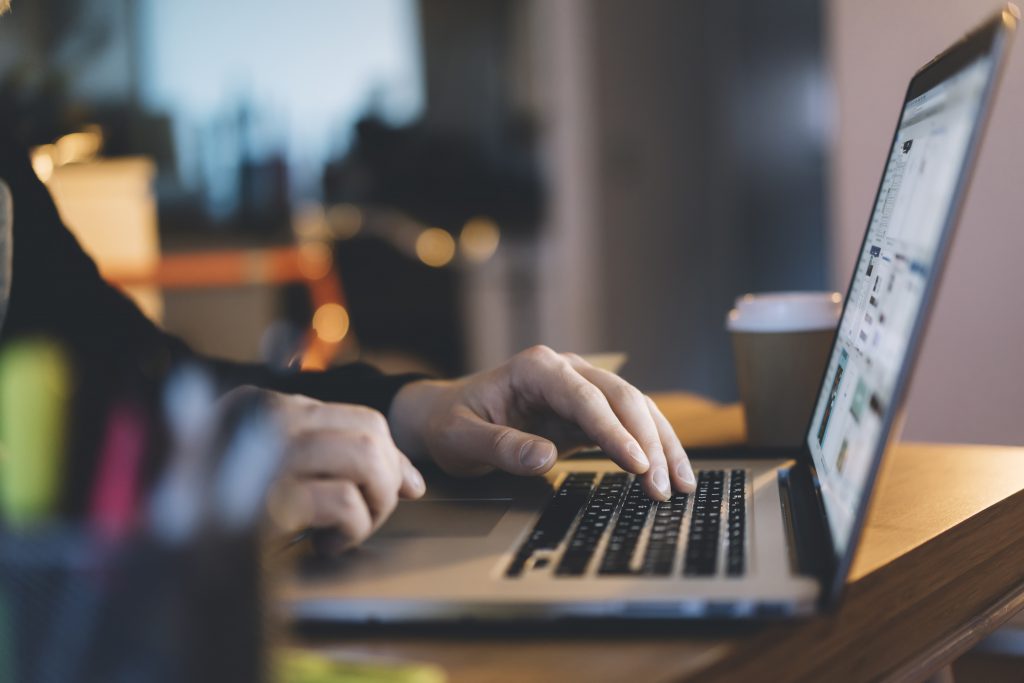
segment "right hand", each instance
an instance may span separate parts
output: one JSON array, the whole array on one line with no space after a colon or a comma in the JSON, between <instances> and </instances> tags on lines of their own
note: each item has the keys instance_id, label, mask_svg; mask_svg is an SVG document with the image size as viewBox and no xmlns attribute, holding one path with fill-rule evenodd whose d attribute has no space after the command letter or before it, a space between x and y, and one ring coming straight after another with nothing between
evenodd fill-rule
<instances>
[{"instance_id":1,"label":"right hand","mask_svg":"<svg viewBox=\"0 0 1024 683\"><path fill-rule=\"evenodd\" d=\"M391 515L399 498L416 499L425 493L424 479L404 454L395 446L386 419L379 411L357 405L324 403L304 396L285 394L243 386L227 395L259 393L281 425L285 439L285 459L268 501L271 522L277 532L291 536L307 529L322 529L334 532L323 536L318 549L331 553L339 553L364 541Z\"/></svg>"}]
</instances>

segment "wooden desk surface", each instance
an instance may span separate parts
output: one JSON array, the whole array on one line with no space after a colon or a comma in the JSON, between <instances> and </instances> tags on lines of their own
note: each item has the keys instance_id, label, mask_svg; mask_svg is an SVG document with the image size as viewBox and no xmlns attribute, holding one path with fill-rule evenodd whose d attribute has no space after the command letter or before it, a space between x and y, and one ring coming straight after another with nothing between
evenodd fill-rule
<instances>
[{"instance_id":1,"label":"wooden desk surface","mask_svg":"<svg viewBox=\"0 0 1024 683\"><path fill-rule=\"evenodd\" d=\"M886 461L844 601L836 612L796 623L737 628L688 625L582 634L569 632L458 635L417 631L392 634L318 636L305 638L306 644L356 655L372 654L440 664L454 681L672 681L699 677L702 682L725 680L863 680L883 678L913 681L949 663L1024 606L1024 448L913 444L900 444ZM689 445L711 445L742 440L742 411L678 394L655 397Z\"/></svg>"}]
</instances>

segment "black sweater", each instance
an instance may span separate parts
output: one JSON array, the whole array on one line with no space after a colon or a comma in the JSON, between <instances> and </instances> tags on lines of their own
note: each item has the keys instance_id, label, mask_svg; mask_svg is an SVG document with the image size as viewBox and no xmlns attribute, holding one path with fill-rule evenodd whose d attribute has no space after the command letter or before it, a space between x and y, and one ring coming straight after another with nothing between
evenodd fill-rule
<instances>
[{"instance_id":1,"label":"black sweater","mask_svg":"<svg viewBox=\"0 0 1024 683\"><path fill-rule=\"evenodd\" d=\"M146 318L129 299L102 279L94 263L63 224L46 187L34 175L25 149L0 134L0 177L8 183L13 197L13 275L9 307L0 335L2 340L25 335L41 335L56 339L67 347L79 365L93 378L111 373L122 383L143 385L158 382L175 363L191 359L209 365L224 391L245 383L288 393L300 393L325 401L363 404L386 412L396 391L415 376L387 376L368 365L355 363L320 372L282 372L260 365L235 363L199 356L181 340L164 332Z\"/></svg>"}]
</instances>

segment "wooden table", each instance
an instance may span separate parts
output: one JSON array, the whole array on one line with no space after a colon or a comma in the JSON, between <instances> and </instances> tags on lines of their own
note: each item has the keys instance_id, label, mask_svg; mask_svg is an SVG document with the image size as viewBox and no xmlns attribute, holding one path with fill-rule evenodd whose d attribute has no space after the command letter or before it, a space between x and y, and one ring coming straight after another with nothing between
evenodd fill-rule
<instances>
[{"instance_id":1,"label":"wooden table","mask_svg":"<svg viewBox=\"0 0 1024 683\"><path fill-rule=\"evenodd\" d=\"M301 643L359 656L370 654L440 664L454 681L490 682L509 681L702 681L891 680L919 680L945 666L1024 607L1024 448L915 444L902 444L887 458L844 601L836 612L796 623L753 626L693 625L589 631L434 631L305 633ZM732 444L743 439L742 410L681 395L660 395L655 397L688 445Z\"/></svg>"}]
</instances>

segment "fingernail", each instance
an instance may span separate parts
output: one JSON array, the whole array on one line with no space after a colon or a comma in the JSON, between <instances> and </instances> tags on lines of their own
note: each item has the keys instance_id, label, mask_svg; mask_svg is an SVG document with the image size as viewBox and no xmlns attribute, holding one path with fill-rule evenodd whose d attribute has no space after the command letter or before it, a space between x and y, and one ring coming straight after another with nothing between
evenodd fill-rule
<instances>
[{"instance_id":1,"label":"fingernail","mask_svg":"<svg viewBox=\"0 0 1024 683\"><path fill-rule=\"evenodd\" d=\"M527 469L533 471L541 469L548 464L553 455L553 449L549 443L535 440L527 443L522 449L520 457L521 464Z\"/></svg>"},{"instance_id":2,"label":"fingernail","mask_svg":"<svg viewBox=\"0 0 1024 683\"><path fill-rule=\"evenodd\" d=\"M637 463L643 467L649 467L649 461L639 445L634 442L627 445L627 451L631 458L633 458Z\"/></svg>"},{"instance_id":3,"label":"fingernail","mask_svg":"<svg viewBox=\"0 0 1024 683\"><path fill-rule=\"evenodd\" d=\"M677 474L687 485L695 486L696 482L694 474L691 468L687 463L682 462L677 465Z\"/></svg>"},{"instance_id":4,"label":"fingernail","mask_svg":"<svg viewBox=\"0 0 1024 683\"><path fill-rule=\"evenodd\" d=\"M671 490L667 471L663 468L657 468L653 474L652 480L654 485L666 498L671 497Z\"/></svg>"},{"instance_id":5,"label":"fingernail","mask_svg":"<svg viewBox=\"0 0 1024 683\"><path fill-rule=\"evenodd\" d=\"M415 494L422 494L426 488L425 482L422 476L414 466L410 465L406 467L405 478L406 482Z\"/></svg>"}]
</instances>

